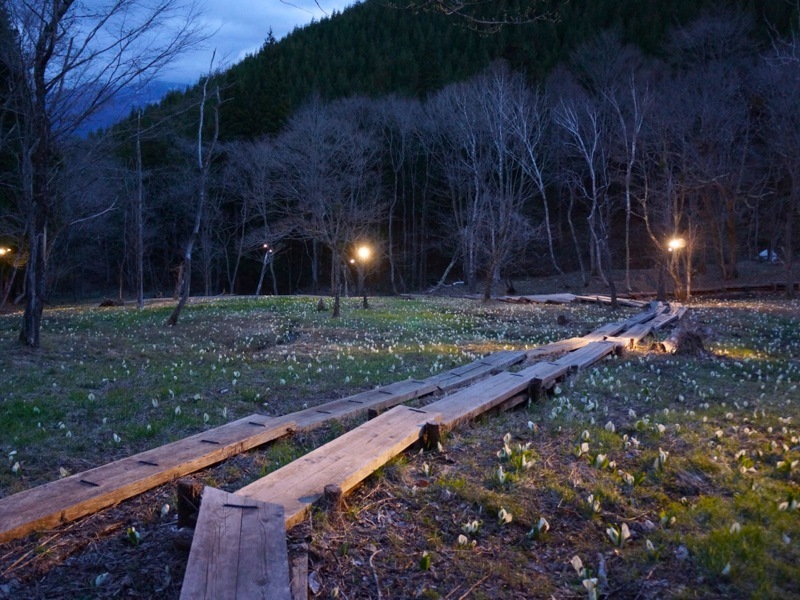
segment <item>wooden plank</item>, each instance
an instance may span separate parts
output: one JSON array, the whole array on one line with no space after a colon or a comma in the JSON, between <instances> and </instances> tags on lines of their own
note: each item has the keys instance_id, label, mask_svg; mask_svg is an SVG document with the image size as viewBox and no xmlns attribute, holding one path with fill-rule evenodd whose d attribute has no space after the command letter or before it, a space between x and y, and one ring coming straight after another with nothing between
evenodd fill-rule
<instances>
[{"instance_id":1,"label":"wooden plank","mask_svg":"<svg viewBox=\"0 0 800 600\"><path fill-rule=\"evenodd\" d=\"M570 338L559 342L555 342L526 351L526 355L529 360L534 360L549 355L564 352L570 352L582 347L590 342L583 338Z\"/></svg>"},{"instance_id":2,"label":"wooden plank","mask_svg":"<svg viewBox=\"0 0 800 600\"><path fill-rule=\"evenodd\" d=\"M305 552L301 554L293 557L290 563L291 578L290 583L290 588L292 600L307 600L308 596L308 556Z\"/></svg>"},{"instance_id":3,"label":"wooden plank","mask_svg":"<svg viewBox=\"0 0 800 600\"><path fill-rule=\"evenodd\" d=\"M467 364L429 377L423 380L404 380L344 398L335 400L293 413L289 416L296 422L297 431L309 431L324 424L331 419L353 418L365 415L371 410L379 412L400 404L408 400L425 396L436 391L446 391L467 384L524 360L526 356L525 351L500 351Z\"/></svg>"},{"instance_id":4,"label":"wooden plank","mask_svg":"<svg viewBox=\"0 0 800 600\"><path fill-rule=\"evenodd\" d=\"M296 424L290 419L271 419L258 415L252 415L211 430L111 463L0 499L0 544L39 529L49 528L93 513L176 478L198 470L285 435L293 430Z\"/></svg>"},{"instance_id":5,"label":"wooden plank","mask_svg":"<svg viewBox=\"0 0 800 600\"><path fill-rule=\"evenodd\" d=\"M553 362L571 369L582 370L601 360L601 359L615 351L621 345L617 343L608 341L593 342Z\"/></svg>"},{"instance_id":6,"label":"wooden plank","mask_svg":"<svg viewBox=\"0 0 800 600\"><path fill-rule=\"evenodd\" d=\"M575 298L576 301L589 303L594 302L602 304L611 304L611 297L604 295L597 295L593 296L587 295L577 295ZM617 296L617 302L619 306L623 306L635 308L640 308L647 306L648 302Z\"/></svg>"},{"instance_id":7,"label":"wooden plank","mask_svg":"<svg viewBox=\"0 0 800 600\"><path fill-rule=\"evenodd\" d=\"M552 304L565 304L573 302L576 298L575 295L567 293L562 293L560 294L546 294L534 295L512 296L505 296L497 298L500 301L514 303L529 303Z\"/></svg>"},{"instance_id":8,"label":"wooden plank","mask_svg":"<svg viewBox=\"0 0 800 600\"><path fill-rule=\"evenodd\" d=\"M653 331L653 321L648 322L636 325L627 329L618 336L619 339L626 340L627 345L632 348Z\"/></svg>"},{"instance_id":9,"label":"wooden plank","mask_svg":"<svg viewBox=\"0 0 800 600\"><path fill-rule=\"evenodd\" d=\"M444 428L449 429L474 418L487 411L499 405L511 397L526 391L532 378L522 374L503 372L430 404L424 408L441 414L441 421Z\"/></svg>"},{"instance_id":10,"label":"wooden plank","mask_svg":"<svg viewBox=\"0 0 800 600\"><path fill-rule=\"evenodd\" d=\"M291 600L288 557L284 525L284 511L281 505L263 503L229 493L208 486L204 489L201 507L180 595L181 600Z\"/></svg>"},{"instance_id":11,"label":"wooden plank","mask_svg":"<svg viewBox=\"0 0 800 600\"><path fill-rule=\"evenodd\" d=\"M313 503L322 497L326 485L338 485L345 494L381 466L417 441L426 422L439 420L439 415L427 408L423 410L399 405L285 466L237 491L237 495L265 502L281 504L285 509L285 524L288 528L300 522L305 517Z\"/></svg>"},{"instance_id":12,"label":"wooden plank","mask_svg":"<svg viewBox=\"0 0 800 600\"><path fill-rule=\"evenodd\" d=\"M660 329L676 321L681 319L684 315L687 309L678 304L676 305L670 305L669 310L655 318L653 322L653 329Z\"/></svg>"}]
</instances>

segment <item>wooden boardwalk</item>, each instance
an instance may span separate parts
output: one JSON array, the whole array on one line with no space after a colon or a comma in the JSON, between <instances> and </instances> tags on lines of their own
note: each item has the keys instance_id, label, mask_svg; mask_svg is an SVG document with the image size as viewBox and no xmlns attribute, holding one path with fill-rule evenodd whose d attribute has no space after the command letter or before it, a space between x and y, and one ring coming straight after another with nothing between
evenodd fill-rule
<instances>
[{"instance_id":1,"label":"wooden boardwalk","mask_svg":"<svg viewBox=\"0 0 800 600\"><path fill-rule=\"evenodd\" d=\"M0 543L4 543L36 530L53 527L93 513L176 478L203 468L285 435L293 430L296 424L290 419L270 419L260 415L252 415L222 426L149 451L58 480L0 499Z\"/></svg>"},{"instance_id":2,"label":"wooden boardwalk","mask_svg":"<svg viewBox=\"0 0 800 600\"><path fill-rule=\"evenodd\" d=\"M322 497L327 485L337 486L343 493L347 493L378 468L419 440L422 430L426 423L438 421L441 416L427 408L421 409L398 406L350 431L317 449L239 490L234 494L263 502L279 504L285 508L285 523L287 528L301 522L313 504Z\"/></svg>"},{"instance_id":3,"label":"wooden boardwalk","mask_svg":"<svg viewBox=\"0 0 800 600\"><path fill-rule=\"evenodd\" d=\"M93 513L179 477L196 471L295 431L306 432L321 426L333 419L354 418L365 415L370 410L383 410L435 392L442 392L466 385L524 360L525 352L501 351L457 368L420 380L404 380L276 418L270 418L255 414L194 436L0 499L0 544L34 531L53 527Z\"/></svg>"},{"instance_id":4,"label":"wooden boardwalk","mask_svg":"<svg viewBox=\"0 0 800 600\"><path fill-rule=\"evenodd\" d=\"M565 304L576 302L586 302L606 304L611 304L611 297L603 295L579 295L568 293L560 293L556 294L525 295L515 296L502 296L497 298L498 301L513 303ZM647 302L639 300L623 297L617 297L617 305L637 308L641 308L647 305Z\"/></svg>"},{"instance_id":5,"label":"wooden boardwalk","mask_svg":"<svg viewBox=\"0 0 800 600\"><path fill-rule=\"evenodd\" d=\"M201 507L180 596L181 600L291 600L287 546L284 531L284 510L282 505L258 502L206 486L203 491Z\"/></svg>"},{"instance_id":6,"label":"wooden boardwalk","mask_svg":"<svg viewBox=\"0 0 800 600\"><path fill-rule=\"evenodd\" d=\"M540 362L516 372L505 371L480 381L425 406L423 410L399 406L240 490L235 494L262 501L286 506L285 524L288 529L304 518L313 503L320 499L329 485L345 494L375 470L419 439L424 428L434 421L439 428L451 429L492 409L522 402L531 396L538 397L540 393L571 372L587 368L627 345L640 340L648 333L683 315L682 310L653 303L648 310L623 322L606 325L584 337L550 345L549 351L570 347L572 351L551 362ZM481 365L473 365L457 373L449 372L448 378L466 376Z\"/></svg>"},{"instance_id":7,"label":"wooden boardwalk","mask_svg":"<svg viewBox=\"0 0 800 600\"><path fill-rule=\"evenodd\" d=\"M379 467L417 442L426 426L449 429L496 408L513 406L531 397L536 398L572 371L584 369L683 316L685 308L657 303L641 304L649 308L622 322L607 324L580 338L573 338L526 351L504 351L482 358L471 363L421 380L408 379L273 419L255 415L147 452L0 500L0 544L38 528L51 526L88 514L164 482L294 431L307 431L334 419L356 417L370 411L390 410L233 494L206 490L181 598L288 598L288 563L285 557L285 538L275 533L276 522L287 528L301 521L329 485L345 494ZM419 409L398 405L409 400L462 388ZM555 354L562 355L548 362L539 362L513 373L506 370L509 366Z\"/></svg>"}]
</instances>

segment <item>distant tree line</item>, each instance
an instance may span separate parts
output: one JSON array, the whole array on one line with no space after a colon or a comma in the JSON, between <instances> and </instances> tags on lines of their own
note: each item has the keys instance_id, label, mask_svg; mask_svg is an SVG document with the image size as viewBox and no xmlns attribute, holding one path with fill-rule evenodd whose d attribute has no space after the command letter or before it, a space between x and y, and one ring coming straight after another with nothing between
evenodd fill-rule
<instances>
[{"instance_id":1,"label":"distant tree line","mask_svg":"<svg viewBox=\"0 0 800 600\"><path fill-rule=\"evenodd\" d=\"M647 19L667 18L655 8L591 38L577 20L574 34L588 39L542 72L532 73L525 61L537 64L535 45L518 47L528 55L484 56L485 70L445 86L434 82L388 95L375 83L364 84L345 63L328 74L343 81L310 89L270 76L275 72L303 80L303 72L289 74L282 62L292 43L300 57L319 51L342 61L333 45L334 17L309 29L321 45L301 44L299 30L280 43L269 39L260 53L224 73L209 75L191 92L170 94L159 106L138 112L102 137L66 141L60 146L55 234L49 238L48 296L80 298L100 295L174 295L187 280L182 271L189 241L192 294L323 292L338 294L355 283L356 267L366 268L369 287L387 293L426 289L456 279L488 298L494 282L511 282L518 277L579 271L585 282L595 274L615 293L630 288L629 269L658 266L662 288L670 277L684 295L696 270L715 263L726 278L737 278L737 261L766 249L781 258L785 281L793 281L800 186L800 59L798 43L785 28L764 28L762 7L745 10L734 1L728 10L704 13L687 24L663 30L657 47L631 43L629 29L646 30ZM8 169L2 198L3 226L0 237L22 257L27 251L13 168ZM10 299L24 290L24 263L9 263L12 253L0 260ZM367 265L353 265L355 247L368 242L376 252ZM420 56L445 52L432 29ZM536 23L544 31L567 36L568 24ZM85 160L100 141L108 144L104 160ZM670 252L669 241L678 235L686 245ZM372 16L375 2L353 7ZM362 70L376 76L383 68L373 63ZM409 82L431 74L420 66ZM453 46L449 52L469 54L472 48ZM514 36L504 28L485 37ZM443 36L477 33L457 28ZM697 3L672 2L673 11ZM427 27L430 19L419 19L416 27Z\"/></svg>"}]
</instances>

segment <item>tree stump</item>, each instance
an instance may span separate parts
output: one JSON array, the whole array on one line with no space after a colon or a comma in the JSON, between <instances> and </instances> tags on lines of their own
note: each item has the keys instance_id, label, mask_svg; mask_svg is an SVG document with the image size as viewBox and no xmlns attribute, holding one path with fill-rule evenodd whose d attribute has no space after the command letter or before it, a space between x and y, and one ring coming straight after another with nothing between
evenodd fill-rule
<instances>
[{"instance_id":1,"label":"tree stump","mask_svg":"<svg viewBox=\"0 0 800 600\"><path fill-rule=\"evenodd\" d=\"M321 503L322 507L334 515L340 513L344 507L344 498L342 488L334 484L329 484L324 487L323 495Z\"/></svg>"},{"instance_id":2,"label":"tree stump","mask_svg":"<svg viewBox=\"0 0 800 600\"><path fill-rule=\"evenodd\" d=\"M677 354L687 356L696 356L703 355L705 352L702 336L697 332L686 330L681 330L677 337L674 354Z\"/></svg>"}]
</instances>

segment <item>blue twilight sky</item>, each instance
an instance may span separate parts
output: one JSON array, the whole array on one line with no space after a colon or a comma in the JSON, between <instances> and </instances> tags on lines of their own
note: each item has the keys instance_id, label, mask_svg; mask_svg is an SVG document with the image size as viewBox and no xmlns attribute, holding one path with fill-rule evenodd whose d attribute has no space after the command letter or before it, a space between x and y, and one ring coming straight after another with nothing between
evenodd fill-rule
<instances>
[{"instance_id":1,"label":"blue twilight sky","mask_svg":"<svg viewBox=\"0 0 800 600\"><path fill-rule=\"evenodd\" d=\"M303 26L314 18L319 19L335 10L340 11L356 0L319 0L318 4L313 0L202 0L205 7L204 22L210 32L216 32L203 48L195 50L181 59L166 73L162 73L161 79L188 84L195 83L208 69L213 50L216 49L217 60L223 59L223 66L229 66L242 60L246 55L255 52L263 45L270 27L278 40L298 26Z\"/></svg>"}]
</instances>

